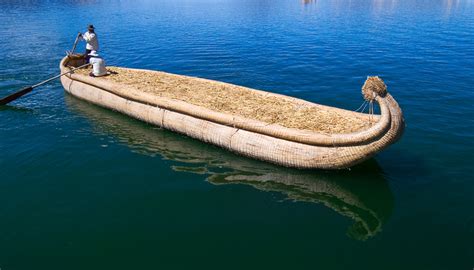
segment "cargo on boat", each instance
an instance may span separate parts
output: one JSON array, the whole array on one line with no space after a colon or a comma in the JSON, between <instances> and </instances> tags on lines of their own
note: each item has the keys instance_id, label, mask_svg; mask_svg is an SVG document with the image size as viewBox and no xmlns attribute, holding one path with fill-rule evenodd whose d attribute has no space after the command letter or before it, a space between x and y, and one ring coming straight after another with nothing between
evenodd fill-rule
<instances>
[{"instance_id":1,"label":"cargo on boat","mask_svg":"<svg viewBox=\"0 0 474 270\"><path fill-rule=\"evenodd\" d=\"M366 160L396 141L403 133L404 123L402 113L396 101L386 90L385 84L377 77L369 77L364 85L362 93L367 102L378 102L380 109L380 115L366 114L317 104L291 97L216 81L155 71L113 67L108 67L112 74L102 77L89 77L89 69L79 70L60 78L65 91L79 98L109 109L115 110L141 120L224 148L242 155L288 167L334 169L346 168ZM80 56L69 56L62 59L60 64L61 72L65 72L84 63Z\"/></svg>"}]
</instances>

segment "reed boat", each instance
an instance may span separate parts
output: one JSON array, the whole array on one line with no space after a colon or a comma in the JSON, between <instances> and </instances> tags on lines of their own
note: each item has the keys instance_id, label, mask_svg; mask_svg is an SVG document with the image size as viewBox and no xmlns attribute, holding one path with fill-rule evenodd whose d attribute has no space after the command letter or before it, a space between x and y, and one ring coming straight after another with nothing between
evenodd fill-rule
<instances>
[{"instance_id":1,"label":"reed boat","mask_svg":"<svg viewBox=\"0 0 474 270\"><path fill-rule=\"evenodd\" d=\"M387 91L384 83L379 77L369 77L362 88L362 93L366 101L370 103L377 102L380 108L380 115L356 112L317 104L296 98L217 81L156 71L114 67L108 67L112 74L102 77L90 77L88 69L80 69L60 78L66 92L74 96L94 104L117 111L146 122L226 149L241 155L288 167L300 168L339 169L350 167L371 157L398 140L403 133L404 123L402 112L396 101ZM61 59L60 68L62 73L84 64L84 59L76 54Z\"/></svg>"}]
</instances>

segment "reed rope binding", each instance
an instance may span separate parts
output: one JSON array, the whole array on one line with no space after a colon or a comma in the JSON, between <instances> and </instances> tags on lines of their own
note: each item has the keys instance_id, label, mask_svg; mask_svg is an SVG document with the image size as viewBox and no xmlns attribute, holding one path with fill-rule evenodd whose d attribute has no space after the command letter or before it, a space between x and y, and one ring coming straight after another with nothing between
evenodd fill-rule
<instances>
[{"instance_id":1,"label":"reed rope binding","mask_svg":"<svg viewBox=\"0 0 474 270\"><path fill-rule=\"evenodd\" d=\"M386 96L387 92L387 87L383 81L382 79L381 79L377 76L368 76L362 88L362 94L365 100L370 102L375 100L377 96L384 97Z\"/></svg>"},{"instance_id":2,"label":"reed rope binding","mask_svg":"<svg viewBox=\"0 0 474 270\"><path fill-rule=\"evenodd\" d=\"M369 108L368 107L369 120L371 123L374 113L374 102L378 96L383 97L387 96L387 87L383 81L382 79L377 76L368 76L362 88L362 94L366 102L368 102ZM365 109L365 105L362 111L362 113Z\"/></svg>"}]
</instances>

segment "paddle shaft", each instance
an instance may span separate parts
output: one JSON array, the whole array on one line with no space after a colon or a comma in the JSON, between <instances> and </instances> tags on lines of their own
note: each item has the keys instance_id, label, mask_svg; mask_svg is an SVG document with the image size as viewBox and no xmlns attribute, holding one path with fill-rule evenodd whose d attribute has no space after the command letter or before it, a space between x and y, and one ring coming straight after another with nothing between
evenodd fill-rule
<instances>
[{"instance_id":1,"label":"paddle shaft","mask_svg":"<svg viewBox=\"0 0 474 270\"><path fill-rule=\"evenodd\" d=\"M41 82L31 86L24 88L17 92L0 99L0 105L5 105L32 91L34 88L40 86L60 77L70 73L76 70L84 67L90 65L90 63L74 68L69 71L60 74Z\"/></svg>"},{"instance_id":2,"label":"paddle shaft","mask_svg":"<svg viewBox=\"0 0 474 270\"><path fill-rule=\"evenodd\" d=\"M72 49L71 54L74 54L74 52L76 48L77 44L79 40L80 33L79 33L76 38Z\"/></svg>"}]
</instances>

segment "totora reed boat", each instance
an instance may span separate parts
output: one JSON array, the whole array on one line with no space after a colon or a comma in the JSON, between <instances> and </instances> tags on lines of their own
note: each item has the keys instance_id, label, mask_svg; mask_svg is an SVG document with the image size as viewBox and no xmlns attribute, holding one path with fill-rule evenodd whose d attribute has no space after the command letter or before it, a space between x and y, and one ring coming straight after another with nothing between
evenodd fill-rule
<instances>
[{"instance_id":1,"label":"totora reed boat","mask_svg":"<svg viewBox=\"0 0 474 270\"><path fill-rule=\"evenodd\" d=\"M403 132L404 122L401 110L394 98L386 91L386 87L382 80L377 77L369 77L362 88L362 93L367 103L377 102L380 107L380 115L366 114L317 104L291 97L210 80L155 71L113 67L108 67L112 74L104 77L89 77L89 69L82 69L62 77L61 81L65 91L81 99L128 115L141 120L229 150L245 156L289 167L304 168L337 169L346 168L366 160L398 140ZM85 63L81 56L66 56L60 63L61 72L66 72Z\"/></svg>"}]
</instances>

